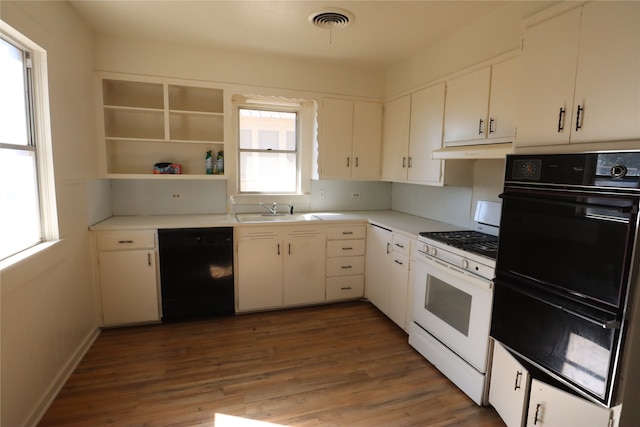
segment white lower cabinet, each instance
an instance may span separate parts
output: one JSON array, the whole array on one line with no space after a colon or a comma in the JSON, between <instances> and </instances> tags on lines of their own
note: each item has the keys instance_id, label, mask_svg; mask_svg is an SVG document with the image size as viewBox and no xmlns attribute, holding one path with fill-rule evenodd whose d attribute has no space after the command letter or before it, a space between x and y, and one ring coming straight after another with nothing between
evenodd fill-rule
<instances>
[{"instance_id":1,"label":"white lower cabinet","mask_svg":"<svg viewBox=\"0 0 640 427\"><path fill-rule=\"evenodd\" d=\"M507 426L512 427L516 427L523 426L529 394L529 388L530 384L529 373L506 349L499 344L495 342L491 372L491 380L489 394L489 402L496 410Z\"/></svg>"},{"instance_id":2,"label":"white lower cabinet","mask_svg":"<svg viewBox=\"0 0 640 427\"><path fill-rule=\"evenodd\" d=\"M293 225L289 226L252 227L238 228L236 233L237 245L238 310L247 311L315 303L325 301L325 281L326 231L324 227L317 226Z\"/></svg>"},{"instance_id":3,"label":"white lower cabinet","mask_svg":"<svg viewBox=\"0 0 640 427\"><path fill-rule=\"evenodd\" d=\"M328 231L327 250L327 268L326 297L327 301L342 300L360 298L364 297L365 250L366 246L366 229L364 225L355 224L330 227Z\"/></svg>"},{"instance_id":4,"label":"white lower cabinet","mask_svg":"<svg viewBox=\"0 0 640 427\"><path fill-rule=\"evenodd\" d=\"M156 322L160 320L157 274L157 261L155 231L128 231L124 232L97 232L95 241L97 250L98 270L101 296L103 325L111 326L151 322Z\"/></svg>"},{"instance_id":5,"label":"white lower cabinet","mask_svg":"<svg viewBox=\"0 0 640 427\"><path fill-rule=\"evenodd\" d=\"M506 349L496 342L494 347L489 398L489 402L496 410L508 427L534 426L549 427L608 427L613 415L613 411L535 379L530 380L529 373Z\"/></svg>"},{"instance_id":6,"label":"white lower cabinet","mask_svg":"<svg viewBox=\"0 0 640 427\"><path fill-rule=\"evenodd\" d=\"M409 259L411 240L388 229L371 224L368 226L365 294L368 300L403 329L407 330L407 309L408 305L410 270Z\"/></svg>"},{"instance_id":7,"label":"white lower cabinet","mask_svg":"<svg viewBox=\"0 0 640 427\"><path fill-rule=\"evenodd\" d=\"M238 306L240 311L283 306L283 276L282 243L276 233L272 237L266 237L238 241L237 246Z\"/></svg>"}]
</instances>

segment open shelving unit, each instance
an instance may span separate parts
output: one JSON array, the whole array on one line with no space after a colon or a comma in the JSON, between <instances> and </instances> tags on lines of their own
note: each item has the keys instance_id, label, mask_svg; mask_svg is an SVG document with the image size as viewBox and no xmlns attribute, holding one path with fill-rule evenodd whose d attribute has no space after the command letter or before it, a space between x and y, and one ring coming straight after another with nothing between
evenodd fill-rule
<instances>
[{"instance_id":1,"label":"open shelving unit","mask_svg":"<svg viewBox=\"0 0 640 427\"><path fill-rule=\"evenodd\" d=\"M224 174L205 174L205 154L210 150L215 158L218 151L224 151L224 112L223 89L192 86L159 81L131 80L107 77L101 77L102 101L102 115L104 126L104 162L106 177L111 178L140 179L226 179ZM161 162L177 163L182 166L182 174L153 174L153 164Z\"/></svg>"}]
</instances>

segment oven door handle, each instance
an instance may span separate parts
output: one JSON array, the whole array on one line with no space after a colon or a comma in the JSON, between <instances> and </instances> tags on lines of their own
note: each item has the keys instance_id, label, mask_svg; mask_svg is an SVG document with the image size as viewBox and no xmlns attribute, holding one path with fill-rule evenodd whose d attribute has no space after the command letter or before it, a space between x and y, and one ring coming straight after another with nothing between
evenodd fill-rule
<instances>
[{"instance_id":1,"label":"oven door handle","mask_svg":"<svg viewBox=\"0 0 640 427\"><path fill-rule=\"evenodd\" d=\"M619 329L621 325L620 321L616 320L604 320L594 319L590 317L580 313L578 313L565 307L560 308L567 313L587 321L600 327L604 329Z\"/></svg>"},{"instance_id":2,"label":"oven door handle","mask_svg":"<svg viewBox=\"0 0 640 427\"><path fill-rule=\"evenodd\" d=\"M535 291L529 291L517 290L512 286L506 285L509 287L531 298L557 309L565 312L570 315L574 316L598 326L604 329L619 329L621 326L621 322L615 318L611 319L600 318L596 318L587 314L579 312L570 308L568 308L564 305L555 301L551 301L550 298L546 298L542 295Z\"/></svg>"},{"instance_id":3,"label":"oven door handle","mask_svg":"<svg viewBox=\"0 0 640 427\"><path fill-rule=\"evenodd\" d=\"M549 198L540 197L539 195L533 196L523 196L503 193L498 196L503 199L509 199L526 201L530 201L534 200L538 202L566 206L577 207L606 209L619 212L625 214L633 214L638 213L638 208L635 203L630 206L619 206L597 203L588 203L578 202L562 201Z\"/></svg>"}]
</instances>

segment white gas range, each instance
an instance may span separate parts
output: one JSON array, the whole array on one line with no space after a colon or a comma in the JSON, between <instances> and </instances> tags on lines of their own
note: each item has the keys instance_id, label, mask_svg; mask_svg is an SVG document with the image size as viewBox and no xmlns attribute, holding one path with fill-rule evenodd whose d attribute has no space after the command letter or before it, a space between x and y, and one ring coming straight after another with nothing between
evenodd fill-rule
<instances>
[{"instance_id":1,"label":"white gas range","mask_svg":"<svg viewBox=\"0 0 640 427\"><path fill-rule=\"evenodd\" d=\"M414 282L413 317L409 332L409 343L479 405L487 404L488 383L486 376L490 363L490 345L489 334L493 293L493 282L498 242L498 236L501 203L479 201L475 213L476 229L444 232L427 232L419 234L415 255L416 259Z\"/></svg>"}]
</instances>

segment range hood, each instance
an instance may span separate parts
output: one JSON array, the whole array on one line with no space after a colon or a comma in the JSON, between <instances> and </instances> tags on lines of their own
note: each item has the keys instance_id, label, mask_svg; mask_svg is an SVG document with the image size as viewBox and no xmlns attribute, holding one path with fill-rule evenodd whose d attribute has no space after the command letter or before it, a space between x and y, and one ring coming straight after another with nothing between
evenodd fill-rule
<instances>
[{"instance_id":1,"label":"range hood","mask_svg":"<svg viewBox=\"0 0 640 427\"><path fill-rule=\"evenodd\" d=\"M511 154L513 151L513 143L500 143L498 144L488 144L457 146L450 146L441 148L432 152L432 158L435 159L447 160L454 159L504 159L507 154Z\"/></svg>"}]
</instances>

